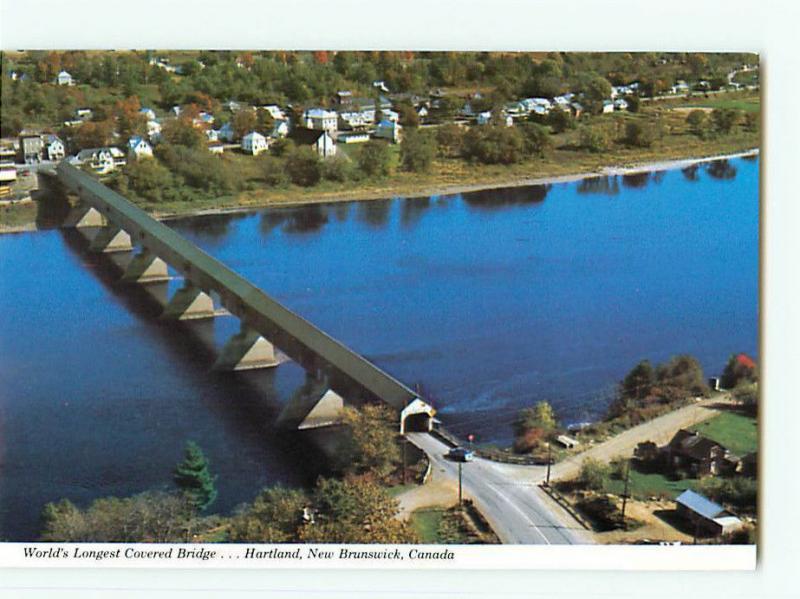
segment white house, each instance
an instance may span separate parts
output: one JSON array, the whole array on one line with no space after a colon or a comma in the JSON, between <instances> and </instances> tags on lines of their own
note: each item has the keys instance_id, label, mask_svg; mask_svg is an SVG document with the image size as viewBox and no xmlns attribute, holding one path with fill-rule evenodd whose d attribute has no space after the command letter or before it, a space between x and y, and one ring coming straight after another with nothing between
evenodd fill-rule
<instances>
[{"instance_id":1,"label":"white house","mask_svg":"<svg viewBox=\"0 0 800 599\"><path fill-rule=\"evenodd\" d=\"M147 135L150 141L154 143L160 140L162 127L158 121L152 120L147 122Z\"/></svg>"},{"instance_id":2,"label":"white house","mask_svg":"<svg viewBox=\"0 0 800 599\"><path fill-rule=\"evenodd\" d=\"M338 116L336 112L327 110L320 108L314 108L306 111L303 115L303 119L306 127L310 129L329 131L336 131L337 127Z\"/></svg>"},{"instance_id":3,"label":"white house","mask_svg":"<svg viewBox=\"0 0 800 599\"><path fill-rule=\"evenodd\" d=\"M50 161L57 161L63 159L65 155L65 147L63 141L55 135L49 134L44 136L44 150L47 156Z\"/></svg>"},{"instance_id":4,"label":"white house","mask_svg":"<svg viewBox=\"0 0 800 599\"><path fill-rule=\"evenodd\" d=\"M174 116L180 116L181 112L181 107L178 105L176 105L171 108L171 111Z\"/></svg>"},{"instance_id":5,"label":"white house","mask_svg":"<svg viewBox=\"0 0 800 599\"><path fill-rule=\"evenodd\" d=\"M278 139L287 137L290 131L290 128L287 120L276 120L269 136L275 139Z\"/></svg>"},{"instance_id":6,"label":"white house","mask_svg":"<svg viewBox=\"0 0 800 599\"><path fill-rule=\"evenodd\" d=\"M383 109L381 112L382 120L387 120L393 122L399 122L399 113L396 112L389 109Z\"/></svg>"},{"instance_id":7,"label":"white house","mask_svg":"<svg viewBox=\"0 0 800 599\"><path fill-rule=\"evenodd\" d=\"M389 93L389 89L388 88L383 80L375 80L377 81L373 81L372 86L380 90L385 93Z\"/></svg>"},{"instance_id":8,"label":"white house","mask_svg":"<svg viewBox=\"0 0 800 599\"><path fill-rule=\"evenodd\" d=\"M143 138L139 136L133 136L128 141L127 148L128 146L128 155L136 159L153 156L153 150L149 143Z\"/></svg>"},{"instance_id":9,"label":"white house","mask_svg":"<svg viewBox=\"0 0 800 599\"><path fill-rule=\"evenodd\" d=\"M626 110L627 110L629 105L627 101L623 98L618 98L613 102L615 110L619 111Z\"/></svg>"},{"instance_id":10,"label":"white house","mask_svg":"<svg viewBox=\"0 0 800 599\"><path fill-rule=\"evenodd\" d=\"M251 154L254 156L258 155L268 149L268 139L256 131L251 131L242 138L241 147L244 152Z\"/></svg>"},{"instance_id":11,"label":"white house","mask_svg":"<svg viewBox=\"0 0 800 599\"><path fill-rule=\"evenodd\" d=\"M610 100L606 100L603 102L602 113L610 113L614 112L615 107L613 101L612 103Z\"/></svg>"},{"instance_id":12,"label":"white house","mask_svg":"<svg viewBox=\"0 0 800 599\"><path fill-rule=\"evenodd\" d=\"M212 142L220 141L219 140L219 132L218 130L210 129L206 129L204 132L207 138L207 141Z\"/></svg>"},{"instance_id":13,"label":"white house","mask_svg":"<svg viewBox=\"0 0 800 599\"><path fill-rule=\"evenodd\" d=\"M375 110L362 110L364 111L346 112L339 112L339 118L342 128L347 129L360 129L368 126L374 123L375 117Z\"/></svg>"},{"instance_id":14,"label":"white house","mask_svg":"<svg viewBox=\"0 0 800 599\"><path fill-rule=\"evenodd\" d=\"M402 126L395 122L387 120L382 120L378 125L373 135L378 138L388 139L394 143L400 143L402 136L401 132L402 130Z\"/></svg>"},{"instance_id":15,"label":"white house","mask_svg":"<svg viewBox=\"0 0 800 599\"><path fill-rule=\"evenodd\" d=\"M484 111L486 112L479 113L477 117L477 125L485 125L489 123L491 119L492 115L491 111Z\"/></svg>"},{"instance_id":16,"label":"white house","mask_svg":"<svg viewBox=\"0 0 800 599\"><path fill-rule=\"evenodd\" d=\"M224 145L219 142L212 142L208 144L208 151L213 154L217 154L220 155L224 153Z\"/></svg>"},{"instance_id":17,"label":"white house","mask_svg":"<svg viewBox=\"0 0 800 599\"><path fill-rule=\"evenodd\" d=\"M91 120L93 116L93 112L91 108L78 108L75 112L77 118L83 120Z\"/></svg>"},{"instance_id":18,"label":"white house","mask_svg":"<svg viewBox=\"0 0 800 599\"><path fill-rule=\"evenodd\" d=\"M116 168L125 164L125 155L122 151L115 147L107 147L103 148L96 148L81 150L74 159L79 164L87 164L98 174L106 174L112 171Z\"/></svg>"},{"instance_id":19,"label":"white house","mask_svg":"<svg viewBox=\"0 0 800 599\"><path fill-rule=\"evenodd\" d=\"M67 71L63 70L57 74L56 83L59 85L74 86L74 81L71 75Z\"/></svg>"},{"instance_id":20,"label":"white house","mask_svg":"<svg viewBox=\"0 0 800 599\"><path fill-rule=\"evenodd\" d=\"M148 107L142 107L139 111L139 113L145 116L148 121L155 121L156 119L156 115L153 109L152 109Z\"/></svg>"},{"instance_id":21,"label":"white house","mask_svg":"<svg viewBox=\"0 0 800 599\"><path fill-rule=\"evenodd\" d=\"M273 119L278 120L283 120L287 117L282 110L276 105L267 105L260 107L266 111L271 115Z\"/></svg>"},{"instance_id":22,"label":"white house","mask_svg":"<svg viewBox=\"0 0 800 599\"><path fill-rule=\"evenodd\" d=\"M310 147L316 151L320 157L325 158L335 156L337 152L336 142L327 131L296 127L289 133L289 139L292 139L296 145Z\"/></svg>"},{"instance_id":23,"label":"white house","mask_svg":"<svg viewBox=\"0 0 800 599\"><path fill-rule=\"evenodd\" d=\"M417 114L420 119L423 119L427 117L429 113L428 107L424 105L421 105L417 110Z\"/></svg>"}]
</instances>

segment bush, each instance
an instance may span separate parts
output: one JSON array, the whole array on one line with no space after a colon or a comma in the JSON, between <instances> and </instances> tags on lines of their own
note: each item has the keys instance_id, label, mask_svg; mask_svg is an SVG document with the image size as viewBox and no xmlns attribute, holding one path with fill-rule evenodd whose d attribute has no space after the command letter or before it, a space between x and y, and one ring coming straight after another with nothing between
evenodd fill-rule
<instances>
[{"instance_id":1,"label":"bush","mask_svg":"<svg viewBox=\"0 0 800 599\"><path fill-rule=\"evenodd\" d=\"M357 161L359 169L364 176L369 177L384 177L390 174L391 170L391 152L387 143L377 140L372 140L361 146Z\"/></svg>"},{"instance_id":2,"label":"bush","mask_svg":"<svg viewBox=\"0 0 800 599\"><path fill-rule=\"evenodd\" d=\"M455 124L449 123L436 128L436 138L439 155L443 157L454 157L461 154L465 132L463 128Z\"/></svg>"},{"instance_id":3,"label":"bush","mask_svg":"<svg viewBox=\"0 0 800 599\"><path fill-rule=\"evenodd\" d=\"M714 109L711 114L711 119L717 132L725 134L730 133L735 125L741 120L742 111L728 108Z\"/></svg>"},{"instance_id":4,"label":"bush","mask_svg":"<svg viewBox=\"0 0 800 599\"><path fill-rule=\"evenodd\" d=\"M586 489L598 491L603 491L607 487L610 475L610 470L609 466L599 461L592 458L587 458L583 460L578 478L579 483Z\"/></svg>"},{"instance_id":5,"label":"bush","mask_svg":"<svg viewBox=\"0 0 800 599\"><path fill-rule=\"evenodd\" d=\"M237 189L238 183L230 169L226 166L220 158L208 152L205 147L197 148L192 148L181 145L162 143L156 148L156 154L173 173L180 176L187 185L206 192L210 195L221 195L233 192Z\"/></svg>"},{"instance_id":6,"label":"bush","mask_svg":"<svg viewBox=\"0 0 800 599\"><path fill-rule=\"evenodd\" d=\"M344 182L354 178L353 167L351 162L347 157L337 155L322 161L322 177L326 180L340 182Z\"/></svg>"},{"instance_id":7,"label":"bush","mask_svg":"<svg viewBox=\"0 0 800 599\"><path fill-rule=\"evenodd\" d=\"M322 172L321 161L318 154L312 149L308 147L296 147L291 150L286 159L286 169L290 179L294 183L301 186L308 187L316 185L321 180Z\"/></svg>"},{"instance_id":8,"label":"bush","mask_svg":"<svg viewBox=\"0 0 800 599\"><path fill-rule=\"evenodd\" d=\"M436 140L430 133L423 131L410 130L406 134L401 146L401 162L405 170L413 172L425 172L429 171L438 150Z\"/></svg>"},{"instance_id":9,"label":"bush","mask_svg":"<svg viewBox=\"0 0 800 599\"><path fill-rule=\"evenodd\" d=\"M558 110L549 111L546 122L551 128L554 133L561 133L569 129L575 128L575 119L569 110Z\"/></svg>"},{"instance_id":10,"label":"bush","mask_svg":"<svg viewBox=\"0 0 800 599\"><path fill-rule=\"evenodd\" d=\"M701 480L698 486L699 492L715 501L732 506L751 513L755 512L756 506L758 485L756 479L738 476L733 478L725 478L711 477Z\"/></svg>"},{"instance_id":11,"label":"bush","mask_svg":"<svg viewBox=\"0 0 800 599\"><path fill-rule=\"evenodd\" d=\"M630 121L625 128L625 136L624 140L627 145L638 147L650 147L653 143L655 138L655 134L652 127L641 123L637 121Z\"/></svg>"},{"instance_id":12,"label":"bush","mask_svg":"<svg viewBox=\"0 0 800 599\"><path fill-rule=\"evenodd\" d=\"M262 176L266 184L273 187L286 187L290 182L290 178L284 161L274 156L266 156L261 159Z\"/></svg>"},{"instance_id":13,"label":"bush","mask_svg":"<svg viewBox=\"0 0 800 599\"><path fill-rule=\"evenodd\" d=\"M592 153L598 153L609 149L611 142L611 138L606 129L599 126L584 126L580 132L580 147Z\"/></svg>"},{"instance_id":14,"label":"bush","mask_svg":"<svg viewBox=\"0 0 800 599\"><path fill-rule=\"evenodd\" d=\"M465 158L487 164L513 164L521 161L524 157L525 140L517 128L492 125L471 128L465 135L462 151Z\"/></svg>"},{"instance_id":15,"label":"bush","mask_svg":"<svg viewBox=\"0 0 800 599\"><path fill-rule=\"evenodd\" d=\"M547 129L541 125L533 123L521 123L519 127L524 139L526 153L543 157L552 145L550 139Z\"/></svg>"},{"instance_id":16,"label":"bush","mask_svg":"<svg viewBox=\"0 0 800 599\"><path fill-rule=\"evenodd\" d=\"M698 109L699 110L692 110L688 115L686 120L691 132L699 138L704 139L708 136L709 130L709 124L706 112Z\"/></svg>"}]
</instances>

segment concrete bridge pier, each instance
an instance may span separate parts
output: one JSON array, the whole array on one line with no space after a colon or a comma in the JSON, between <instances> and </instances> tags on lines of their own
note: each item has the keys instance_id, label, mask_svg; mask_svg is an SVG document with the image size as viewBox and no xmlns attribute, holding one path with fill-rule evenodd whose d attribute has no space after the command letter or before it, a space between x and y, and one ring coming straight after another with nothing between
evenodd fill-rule
<instances>
[{"instance_id":1,"label":"concrete bridge pier","mask_svg":"<svg viewBox=\"0 0 800 599\"><path fill-rule=\"evenodd\" d=\"M176 292L166 305L161 317L165 319L176 320L184 320L206 318L210 318L215 316L215 312L213 300L209 295L193 285L190 280L186 280L184 286Z\"/></svg>"},{"instance_id":2,"label":"concrete bridge pier","mask_svg":"<svg viewBox=\"0 0 800 599\"><path fill-rule=\"evenodd\" d=\"M136 254L128 264L123 275L122 280L128 282L134 282L142 284L151 283L164 282L170 279L167 263L144 248L140 253Z\"/></svg>"},{"instance_id":3,"label":"concrete bridge pier","mask_svg":"<svg viewBox=\"0 0 800 599\"><path fill-rule=\"evenodd\" d=\"M285 405L277 419L277 424L285 428L297 430L305 430L326 427L339 424L345 403L344 398L338 393L329 388L326 381L317 380L309 376L306 382Z\"/></svg>"},{"instance_id":4,"label":"concrete bridge pier","mask_svg":"<svg viewBox=\"0 0 800 599\"><path fill-rule=\"evenodd\" d=\"M257 332L242 322L240 332L232 336L222 349L213 367L215 370L232 371L275 367L280 363L276 356L275 346Z\"/></svg>"},{"instance_id":5,"label":"concrete bridge pier","mask_svg":"<svg viewBox=\"0 0 800 599\"><path fill-rule=\"evenodd\" d=\"M101 213L93 207L83 202L81 202L71 208L69 213L64 222L63 226L69 228L101 227L106 224L105 219Z\"/></svg>"},{"instance_id":6,"label":"concrete bridge pier","mask_svg":"<svg viewBox=\"0 0 800 599\"><path fill-rule=\"evenodd\" d=\"M90 248L91 251L104 253L132 251L133 247L130 236L125 230L113 225L109 225L99 229L91 241Z\"/></svg>"}]
</instances>

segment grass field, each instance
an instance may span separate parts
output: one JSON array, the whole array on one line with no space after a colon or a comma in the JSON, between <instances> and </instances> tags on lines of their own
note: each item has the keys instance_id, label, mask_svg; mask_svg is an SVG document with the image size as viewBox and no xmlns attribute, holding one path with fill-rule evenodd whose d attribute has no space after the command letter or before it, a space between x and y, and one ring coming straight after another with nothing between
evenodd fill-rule
<instances>
[{"instance_id":1,"label":"grass field","mask_svg":"<svg viewBox=\"0 0 800 599\"><path fill-rule=\"evenodd\" d=\"M721 109L724 108L742 110L746 112L759 112L761 108L760 102L758 98L721 98L707 99L700 102L694 102L686 107L717 108Z\"/></svg>"},{"instance_id":2,"label":"grass field","mask_svg":"<svg viewBox=\"0 0 800 599\"><path fill-rule=\"evenodd\" d=\"M629 492L634 498L643 499L653 496L663 496L674 498L687 489L695 489L699 480L692 479L671 480L662 474L654 473L642 473L631 467L629 485ZM607 491L621 496L624 491L624 480L611 479Z\"/></svg>"},{"instance_id":3,"label":"grass field","mask_svg":"<svg viewBox=\"0 0 800 599\"><path fill-rule=\"evenodd\" d=\"M411 524L419 536L422 543L429 544L439 543L439 528L446 510L442 509L431 508L429 509L418 510L412 513L411 518Z\"/></svg>"},{"instance_id":4,"label":"grass field","mask_svg":"<svg viewBox=\"0 0 800 599\"><path fill-rule=\"evenodd\" d=\"M758 429L756 419L732 412L724 412L717 416L692 427L692 429L721 444L735 454L742 456L758 449Z\"/></svg>"}]
</instances>

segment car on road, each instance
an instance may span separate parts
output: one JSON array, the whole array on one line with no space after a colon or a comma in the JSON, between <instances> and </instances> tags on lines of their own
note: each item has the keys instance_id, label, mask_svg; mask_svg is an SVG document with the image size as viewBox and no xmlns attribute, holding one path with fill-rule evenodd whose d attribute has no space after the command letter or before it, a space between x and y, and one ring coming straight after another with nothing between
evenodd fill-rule
<instances>
[{"instance_id":1,"label":"car on road","mask_svg":"<svg viewBox=\"0 0 800 599\"><path fill-rule=\"evenodd\" d=\"M461 447L454 447L448 451L447 456L450 459L455 461L466 462L474 460L474 451Z\"/></svg>"}]
</instances>

